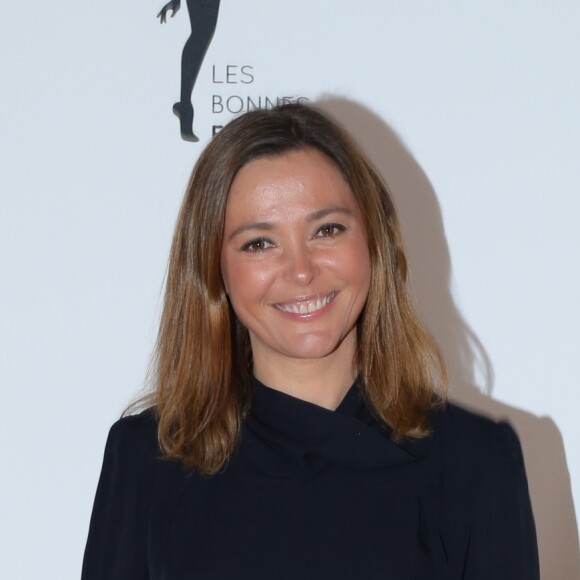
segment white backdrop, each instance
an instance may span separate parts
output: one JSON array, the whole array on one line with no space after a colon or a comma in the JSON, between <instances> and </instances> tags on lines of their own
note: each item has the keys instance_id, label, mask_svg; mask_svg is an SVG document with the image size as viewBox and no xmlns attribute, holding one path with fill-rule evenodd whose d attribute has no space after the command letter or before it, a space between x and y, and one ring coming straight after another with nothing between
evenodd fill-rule
<instances>
[{"instance_id":1,"label":"white backdrop","mask_svg":"<svg viewBox=\"0 0 580 580\"><path fill-rule=\"evenodd\" d=\"M246 98L304 97L318 102L351 129L391 185L400 211L413 269L414 290L421 312L443 347L452 372L452 397L484 413L510 419L522 439L536 518L544 580L580 579L577 520L580 502L579 348L580 148L580 4L571 0L483 1L303 0L222 0L217 29L194 91L198 145L181 141L171 106L179 97L180 52L189 32L186 6L163 27L154 18L161 5L151 1L54 3L35 1L4 6L0 27L0 381L4 413L0 426L4 447L0 481L0 578L62 580L78 578L107 429L141 387L155 336L166 260L176 213L189 171L212 129L233 115L212 109L216 98L237 107ZM252 82L219 83L229 71L251 71Z\"/></svg>"}]
</instances>

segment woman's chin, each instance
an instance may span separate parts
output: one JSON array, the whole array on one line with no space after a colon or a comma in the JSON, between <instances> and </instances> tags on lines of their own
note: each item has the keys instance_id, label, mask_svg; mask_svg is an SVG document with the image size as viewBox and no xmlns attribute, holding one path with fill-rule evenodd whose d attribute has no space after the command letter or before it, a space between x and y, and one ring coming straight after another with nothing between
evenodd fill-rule
<instances>
[{"instance_id":1,"label":"woman's chin","mask_svg":"<svg viewBox=\"0 0 580 580\"><path fill-rule=\"evenodd\" d=\"M320 359L324 359L329 357L342 355L342 351L345 351L347 346L342 337L316 336L311 335L303 338L298 338L290 344L288 344L285 350L286 356L296 359L315 360Z\"/></svg>"}]
</instances>

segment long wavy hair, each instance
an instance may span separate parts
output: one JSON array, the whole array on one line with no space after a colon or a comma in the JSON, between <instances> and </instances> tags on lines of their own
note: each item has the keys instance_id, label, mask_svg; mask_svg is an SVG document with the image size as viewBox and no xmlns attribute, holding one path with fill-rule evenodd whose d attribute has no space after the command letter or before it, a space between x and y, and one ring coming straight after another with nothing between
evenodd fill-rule
<instances>
[{"instance_id":1,"label":"long wavy hair","mask_svg":"<svg viewBox=\"0 0 580 580\"><path fill-rule=\"evenodd\" d=\"M366 229L372 272L368 298L357 323L357 345L354 366L359 374L366 401L377 417L391 427L395 441L408 436L421 437L429 434L428 415L433 408L443 402L446 385L445 366L435 342L419 321L406 289L408 272L397 215L387 186L348 134L332 120L315 108L300 104L289 104L267 110L251 111L233 120L217 134L202 153L193 169L179 214L171 248L160 328L151 367L151 390L140 402L153 407L158 417L158 440L166 456L180 460L185 467L194 468L205 474L214 474L224 466L235 448L244 418L251 405L252 358L248 332L238 319L227 298L220 266L225 210L230 188L238 170L254 159L284 155L288 151L315 149L327 156L342 173L360 207Z\"/></svg>"}]
</instances>

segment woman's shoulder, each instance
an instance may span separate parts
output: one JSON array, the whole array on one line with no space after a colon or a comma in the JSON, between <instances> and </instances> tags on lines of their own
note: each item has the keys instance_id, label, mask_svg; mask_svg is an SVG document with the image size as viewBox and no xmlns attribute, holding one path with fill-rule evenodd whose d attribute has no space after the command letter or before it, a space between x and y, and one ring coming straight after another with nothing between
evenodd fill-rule
<instances>
[{"instance_id":1,"label":"woman's shoulder","mask_svg":"<svg viewBox=\"0 0 580 580\"><path fill-rule=\"evenodd\" d=\"M523 462L521 448L518 437L510 424L504 420L496 420L453 403L449 402L437 412L434 433L436 439L440 439L447 452L454 452L463 456L473 456L480 462L486 457L494 458L494 464L500 457L520 464Z\"/></svg>"},{"instance_id":2,"label":"woman's shoulder","mask_svg":"<svg viewBox=\"0 0 580 580\"><path fill-rule=\"evenodd\" d=\"M508 423L504 420L497 420L478 411L475 411L453 402L446 402L437 412L437 417L436 422L440 429L444 429L452 433L461 434L468 437L482 438L486 438L495 433L507 430L512 430Z\"/></svg>"},{"instance_id":3,"label":"woman's shoulder","mask_svg":"<svg viewBox=\"0 0 580 580\"><path fill-rule=\"evenodd\" d=\"M137 461L150 460L161 455L161 450L159 446L157 433L158 429L158 419L154 408L149 408L136 414L126 415L115 422L110 429L107 441L107 451L116 456L122 456L124 460Z\"/></svg>"},{"instance_id":4,"label":"woman's shoulder","mask_svg":"<svg viewBox=\"0 0 580 580\"><path fill-rule=\"evenodd\" d=\"M157 431L158 419L155 407L149 407L137 413L124 415L111 426L111 433L121 436L124 434L130 434L131 436L144 437L149 436Z\"/></svg>"}]
</instances>

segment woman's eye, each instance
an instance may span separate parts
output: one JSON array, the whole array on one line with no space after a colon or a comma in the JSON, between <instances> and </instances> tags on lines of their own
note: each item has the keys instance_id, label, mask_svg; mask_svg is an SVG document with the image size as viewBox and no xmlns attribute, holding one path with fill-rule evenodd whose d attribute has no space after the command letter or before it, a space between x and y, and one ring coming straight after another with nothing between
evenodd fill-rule
<instances>
[{"instance_id":1,"label":"woman's eye","mask_svg":"<svg viewBox=\"0 0 580 580\"><path fill-rule=\"evenodd\" d=\"M255 253L260 252L269 248L274 245L270 241L265 238L258 238L245 243L241 248L241 250L246 252Z\"/></svg>"},{"instance_id":2,"label":"woman's eye","mask_svg":"<svg viewBox=\"0 0 580 580\"><path fill-rule=\"evenodd\" d=\"M346 229L343 225L335 223L330 223L320 226L318 229L315 237L333 237L342 232Z\"/></svg>"}]
</instances>

